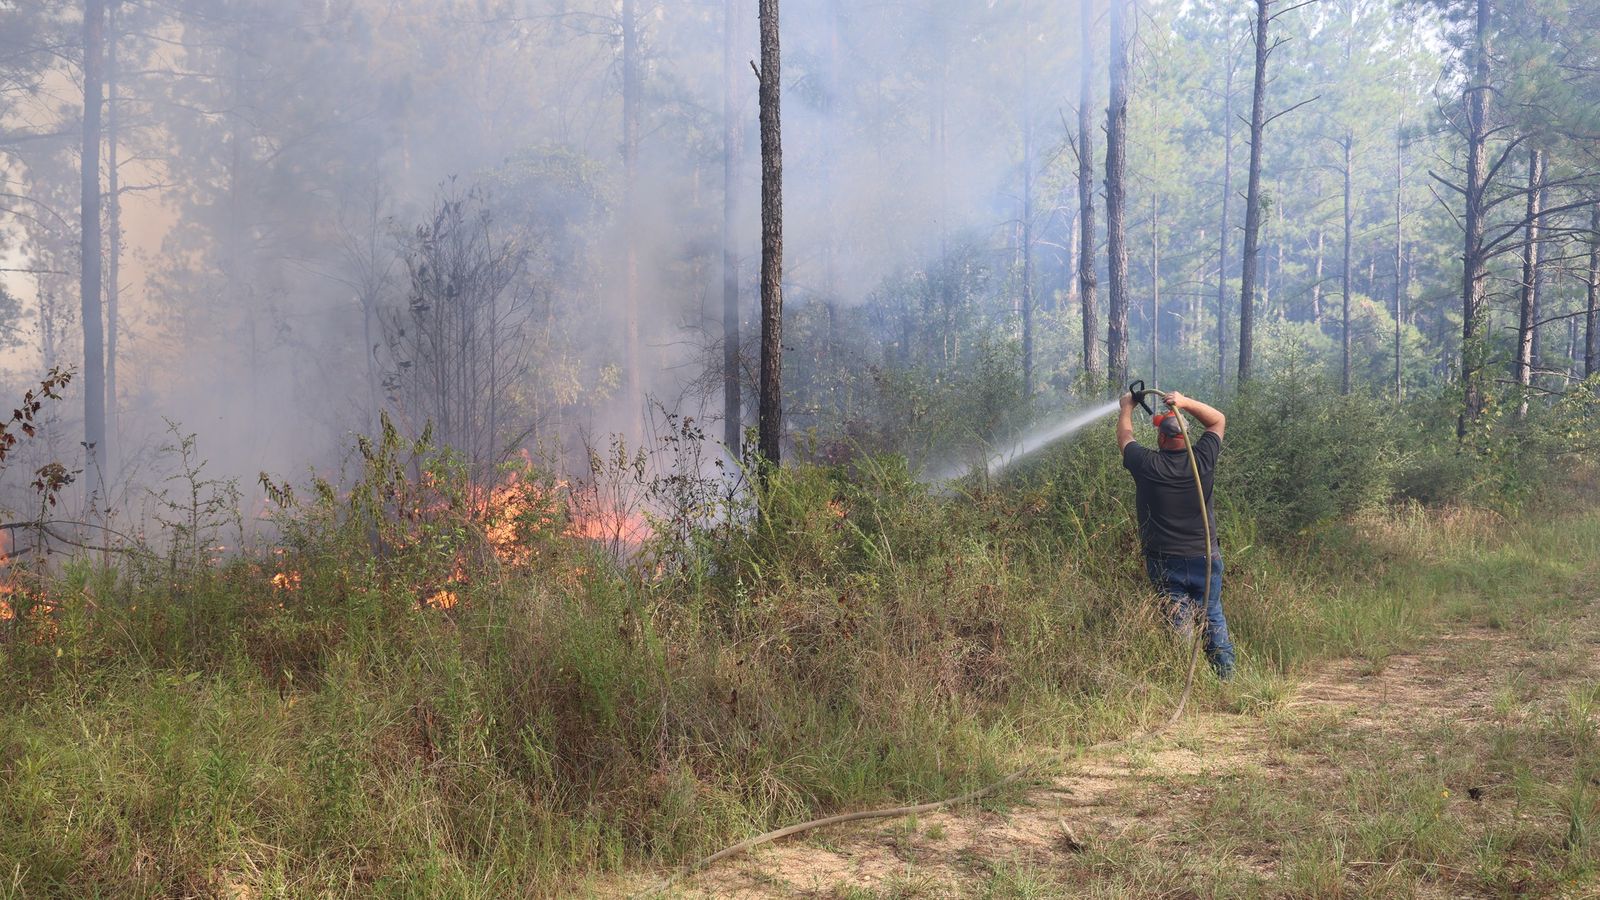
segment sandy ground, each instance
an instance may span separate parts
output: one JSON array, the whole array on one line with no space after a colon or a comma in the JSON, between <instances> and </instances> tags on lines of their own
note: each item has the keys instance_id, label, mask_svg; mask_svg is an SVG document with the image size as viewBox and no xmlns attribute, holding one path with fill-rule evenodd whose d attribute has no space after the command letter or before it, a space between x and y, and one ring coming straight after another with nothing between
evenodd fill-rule
<instances>
[{"instance_id":1,"label":"sandy ground","mask_svg":"<svg viewBox=\"0 0 1600 900\"><path fill-rule=\"evenodd\" d=\"M675 885L666 896L748 898L883 896L982 896L979 886L997 864L1052 868L1098 844L1132 836L1148 847L1194 825L1208 781L1250 775L1269 785L1323 778L1336 782L1340 758L1319 751L1315 735L1333 727L1339 734L1400 738L1439 729L1467 729L1496 717L1496 692L1519 672L1549 682L1541 693L1557 696L1562 683L1592 683L1600 674L1600 606L1589 604L1565 632L1537 637L1525 629L1466 628L1431 640L1419 650L1378 661L1340 660L1299 681L1287 696L1249 714L1192 713L1163 735L1094 749L1008 797L1006 803L981 804L911 819L886 819L816 831L723 862ZM1270 878L1279 862L1269 845L1241 848L1230 860ZM648 889L656 879L639 876L611 886L619 897ZM1311 736L1299 747L1293 735L1302 727ZM1182 852L1183 840L1172 840L1173 852ZM1472 789L1476 798L1493 786Z\"/></svg>"}]
</instances>

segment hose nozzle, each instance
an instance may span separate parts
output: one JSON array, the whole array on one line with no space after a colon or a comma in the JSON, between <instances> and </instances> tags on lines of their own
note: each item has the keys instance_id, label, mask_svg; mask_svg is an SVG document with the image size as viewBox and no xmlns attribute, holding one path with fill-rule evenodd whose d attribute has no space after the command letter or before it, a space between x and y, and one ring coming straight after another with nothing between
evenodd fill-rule
<instances>
[{"instance_id":1,"label":"hose nozzle","mask_svg":"<svg viewBox=\"0 0 1600 900\"><path fill-rule=\"evenodd\" d=\"M1143 380L1138 380L1130 383L1128 390L1134 401L1144 409L1146 413L1152 416L1156 414L1148 401L1148 396L1154 394L1159 396L1161 392L1155 389L1147 389Z\"/></svg>"}]
</instances>

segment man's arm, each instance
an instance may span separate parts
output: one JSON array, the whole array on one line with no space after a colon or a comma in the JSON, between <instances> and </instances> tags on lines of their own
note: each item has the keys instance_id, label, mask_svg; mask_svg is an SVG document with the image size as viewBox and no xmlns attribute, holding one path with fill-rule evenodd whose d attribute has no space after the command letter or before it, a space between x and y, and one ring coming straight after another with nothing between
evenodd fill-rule
<instances>
[{"instance_id":1,"label":"man's arm","mask_svg":"<svg viewBox=\"0 0 1600 900\"><path fill-rule=\"evenodd\" d=\"M1131 393L1124 393L1119 400L1119 415L1116 432L1119 451L1125 451L1127 445L1134 442L1132 411L1134 403Z\"/></svg>"},{"instance_id":2,"label":"man's arm","mask_svg":"<svg viewBox=\"0 0 1600 900\"><path fill-rule=\"evenodd\" d=\"M1174 391L1168 394L1164 399L1172 408L1191 415L1204 427L1205 431L1215 434L1219 440L1224 436L1226 417L1221 411L1207 404Z\"/></svg>"}]
</instances>

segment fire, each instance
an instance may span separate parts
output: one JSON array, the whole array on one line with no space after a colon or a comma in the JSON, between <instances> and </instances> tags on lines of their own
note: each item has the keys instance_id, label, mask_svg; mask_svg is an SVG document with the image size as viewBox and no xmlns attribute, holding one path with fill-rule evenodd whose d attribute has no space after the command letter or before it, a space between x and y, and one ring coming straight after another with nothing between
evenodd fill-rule
<instances>
[{"instance_id":1,"label":"fire","mask_svg":"<svg viewBox=\"0 0 1600 900\"><path fill-rule=\"evenodd\" d=\"M278 572L272 577L271 582L276 589L288 592L298 591L301 585L302 577L299 571Z\"/></svg>"},{"instance_id":2,"label":"fire","mask_svg":"<svg viewBox=\"0 0 1600 900\"><path fill-rule=\"evenodd\" d=\"M528 566L537 552L529 540L532 536L553 531L563 512L567 520L561 532L570 537L634 548L644 543L652 534L648 520L637 511L609 507L596 497L575 490L565 481L541 482L513 470L505 479L485 490L475 490L474 494L486 540L499 562L512 566Z\"/></svg>"},{"instance_id":3,"label":"fire","mask_svg":"<svg viewBox=\"0 0 1600 900\"><path fill-rule=\"evenodd\" d=\"M446 589L440 589L425 599L425 605L431 608L445 610L453 609L459 601L459 596L453 591Z\"/></svg>"},{"instance_id":4,"label":"fire","mask_svg":"<svg viewBox=\"0 0 1600 900\"><path fill-rule=\"evenodd\" d=\"M507 565L524 566L531 563L535 551L527 539L533 535L549 530L557 518L557 496L564 486L560 481L551 487L512 471L501 483L475 492L486 540L498 560Z\"/></svg>"},{"instance_id":5,"label":"fire","mask_svg":"<svg viewBox=\"0 0 1600 900\"><path fill-rule=\"evenodd\" d=\"M15 613L7 599L16 589L9 574L10 566L11 534L10 530L0 530L0 569L5 570L0 575L0 621L9 621L15 617Z\"/></svg>"},{"instance_id":6,"label":"fire","mask_svg":"<svg viewBox=\"0 0 1600 900\"><path fill-rule=\"evenodd\" d=\"M12 564L10 554L13 548L10 530L0 530L0 622L9 622L25 618L31 631L30 641L42 645L52 643L60 630L53 615L54 604L42 590L29 588L21 582L18 571ZM18 607L11 603L12 598L24 599L32 602L20 604L25 613L19 614Z\"/></svg>"},{"instance_id":7,"label":"fire","mask_svg":"<svg viewBox=\"0 0 1600 900\"><path fill-rule=\"evenodd\" d=\"M598 502L573 502L566 531L567 536L613 544L621 547L636 548L644 543L653 533L647 519L637 511L608 509Z\"/></svg>"}]
</instances>

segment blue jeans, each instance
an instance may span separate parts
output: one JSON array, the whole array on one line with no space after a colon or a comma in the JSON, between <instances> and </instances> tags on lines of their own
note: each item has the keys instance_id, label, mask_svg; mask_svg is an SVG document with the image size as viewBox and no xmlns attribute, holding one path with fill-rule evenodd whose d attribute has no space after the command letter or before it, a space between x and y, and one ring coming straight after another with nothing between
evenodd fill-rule
<instances>
[{"instance_id":1,"label":"blue jeans","mask_svg":"<svg viewBox=\"0 0 1600 900\"><path fill-rule=\"evenodd\" d=\"M1206 557L1180 557L1146 556L1146 568L1150 579L1166 603L1170 624L1181 632L1187 633L1201 602L1205 604L1206 628L1204 645L1211 666L1223 680L1232 676L1235 656L1221 602L1223 564L1220 556L1213 557L1210 596L1206 596Z\"/></svg>"}]
</instances>

